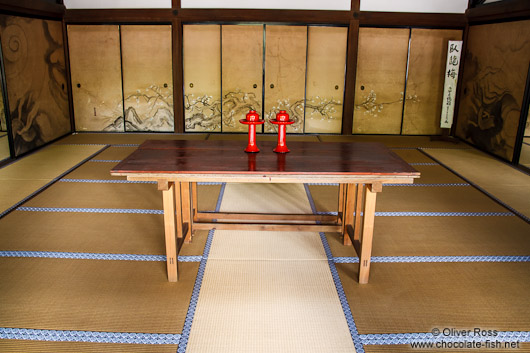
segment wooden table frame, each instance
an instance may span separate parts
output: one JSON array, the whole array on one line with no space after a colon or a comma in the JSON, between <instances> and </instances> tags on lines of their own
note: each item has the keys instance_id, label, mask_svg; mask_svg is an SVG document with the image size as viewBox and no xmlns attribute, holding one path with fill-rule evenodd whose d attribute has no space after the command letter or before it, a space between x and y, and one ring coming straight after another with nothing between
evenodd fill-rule
<instances>
[{"instance_id":1,"label":"wooden table frame","mask_svg":"<svg viewBox=\"0 0 530 353\"><path fill-rule=\"evenodd\" d=\"M178 254L183 243L191 241L195 230L207 230L211 229L290 231L337 232L342 233L344 245L353 245L359 259L359 283L363 284L368 283L369 278L377 192L381 192L383 184L411 184L419 175L417 171L390 175L360 173L347 175L267 172L246 174L236 173L187 173L153 172L121 170L119 165L110 172L115 176L126 176L129 181L156 181L163 197L164 220L168 281L173 282L178 281ZM212 212L199 212L198 207L197 186L198 182L232 183L329 183L338 184L338 215L296 214L268 214Z\"/></svg>"}]
</instances>

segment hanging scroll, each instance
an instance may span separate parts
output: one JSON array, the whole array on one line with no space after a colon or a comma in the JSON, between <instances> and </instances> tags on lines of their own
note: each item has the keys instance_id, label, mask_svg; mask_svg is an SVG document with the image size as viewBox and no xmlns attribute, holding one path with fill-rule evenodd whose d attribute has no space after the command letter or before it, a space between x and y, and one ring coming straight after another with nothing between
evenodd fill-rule
<instances>
[{"instance_id":1,"label":"hanging scroll","mask_svg":"<svg viewBox=\"0 0 530 353\"><path fill-rule=\"evenodd\" d=\"M447 60L445 74L444 92L443 96L440 128L451 128L454 113L456 89L459 69L461 51L462 47L462 41L449 41L448 44Z\"/></svg>"}]
</instances>

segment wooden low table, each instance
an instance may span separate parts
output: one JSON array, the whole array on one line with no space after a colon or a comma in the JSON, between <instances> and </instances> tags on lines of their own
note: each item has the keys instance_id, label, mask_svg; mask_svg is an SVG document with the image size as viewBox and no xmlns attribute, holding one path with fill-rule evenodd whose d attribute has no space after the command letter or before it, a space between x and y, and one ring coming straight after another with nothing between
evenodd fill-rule
<instances>
[{"instance_id":1,"label":"wooden low table","mask_svg":"<svg viewBox=\"0 0 530 353\"><path fill-rule=\"evenodd\" d=\"M132 181L156 181L163 195L163 202L168 281L178 281L177 255L183 242L190 242L195 229L233 229L291 231L341 232L345 245L353 245L359 258L359 283L368 283L370 266L376 199L376 194L382 191L383 184L410 184L421 174L383 145L378 143L289 142L290 153L284 154L273 153L276 142L258 142L261 153L244 153L245 143L240 141L178 140L148 140L129 156L110 171L112 176L125 176ZM339 183L338 215L292 214L264 214L199 212L197 206L197 182L248 183Z\"/></svg>"}]
</instances>

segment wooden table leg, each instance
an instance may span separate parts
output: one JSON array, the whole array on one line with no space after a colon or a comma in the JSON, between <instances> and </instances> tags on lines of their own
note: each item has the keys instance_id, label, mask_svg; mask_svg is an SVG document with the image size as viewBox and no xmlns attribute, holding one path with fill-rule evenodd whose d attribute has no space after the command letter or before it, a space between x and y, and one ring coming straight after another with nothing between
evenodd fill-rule
<instances>
[{"instance_id":1,"label":"wooden table leg","mask_svg":"<svg viewBox=\"0 0 530 353\"><path fill-rule=\"evenodd\" d=\"M359 283L364 284L368 283L369 277L372 246L374 226L375 214L376 198L377 192L381 192L382 186L381 182L376 184L369 184L365 186L363 216L363 225L361 243L361 252L359 258Z\"/></svg>"},{"instance_id":2,"label":"wooden table leg","mask_svg":"<svg viewBox=\"0 0 530 353\"><path fill-rule=\"evenodd\" d=\"M197 212L198 214L198 205L197 188L197 184L196 182L192 182L191 185L191 189L192 209L192 213L193 221L196 222L198 221Z\"/></svg>"},{"instance_id":3,"label":"wooden table leg","mask_svg":"<svg viewBox=\"0 0 530 353\"><path fill-rule=\"evenodd\" d=\"M183 224L187 223L188 226L185 234L184 235L184 239L185 243L191 243L192 222L190 196L190 182L182 182L181 185L182 210L182 220Z\"/></svg>"},{"instance_id":4,"label":"wooden table leg","mask_svg":"<svg viewBox=\"0 0 530 353\"><path fill-rule=\"evenodd\" d=\"M176 210L175 183L164 180L158 181L158 189L162 191L163 199L164 221L165 237L167 264L168 281L175 282L178 280L177 254L177 241L176 237L177 233L177 225L178 223L176 215ZM180 194L178 198L180 200Z\"/></svg>"},{"instance_id":5,"label":"wooden table leg","mask_svg":"<svg viewBox=\"0 0 530 353\"><path fill-rule=\"evenodd\" d=\"M361 224L363 208L363 195L365 186L362 184L357 184L356 197L355 206L354 231L354 237L353 241L358 241L360 240L361 228Z\"/></svg>"},{"instance_id":6,"label":"wooden table leg","mask_svg":"<svg viewBox=\"0 0 530 353\"><path fill-rule=\"evenodd\" d=\"M353 225L354 216L353 214L355 203L355 196L356 184L348 184L344 187L346 188L345 199L345 204L344 231L345 229L343 240L343 245L350 246L352 245L352 241L348 233L347 229L349 225Z\"/></svg>"}]
</instances>

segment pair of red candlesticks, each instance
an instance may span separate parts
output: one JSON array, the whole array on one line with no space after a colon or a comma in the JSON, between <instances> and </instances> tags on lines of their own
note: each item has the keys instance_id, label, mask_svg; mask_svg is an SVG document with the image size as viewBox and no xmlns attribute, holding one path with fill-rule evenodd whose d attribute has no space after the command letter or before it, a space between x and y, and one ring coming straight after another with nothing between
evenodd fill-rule
<instances>
[{"instance_id":1,"label":"pair of red candlesticks","mask_svg":"<svg viewBox=\"0 0 530 353\"><path fill-rule=\"evenodd\" d=\"M286 126L294 123L295 122L289 119L289 114L287 114L285 110L281 110L276 115L276 119L268 120L273 124L278 125L278 145L272 150L277 153L286 153L290 152L286 145ZM244 124L249 126L248 144L244 152L255 153L260 151L256 144L256 126L264 123L263 119L260 120L258 115L255 110L250 110L245 119L241 119L240 123Z\"/></svg>"}]
</instances>

